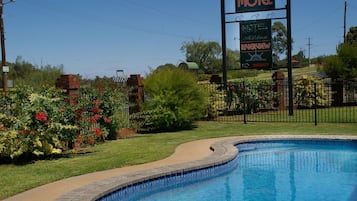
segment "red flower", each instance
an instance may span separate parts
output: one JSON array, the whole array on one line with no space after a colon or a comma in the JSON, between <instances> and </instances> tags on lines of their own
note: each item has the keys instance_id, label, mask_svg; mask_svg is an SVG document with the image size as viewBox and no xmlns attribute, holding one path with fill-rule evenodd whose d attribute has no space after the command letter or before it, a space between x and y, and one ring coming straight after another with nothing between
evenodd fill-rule
<instances>
[{"instance_id":1,"label":"red flower","mask_svg":"<svg viewBox=\"0 0 357 201\"><path fill-rule=\"evenodd\" d=\"M81 109L77 109L75 112L78 120L82 120L83 116L82 118L82 110Z\"/></svg>"},{"instance_id":2,"label":"red flower","mask_svg":"<svg viewBox=\"0 0 357 201\"><path fill-rule=\"evenodd\" d=\"M92 129L95 133L95 134L100 137L104 134L103 133L100 129L101 128L96 127Z\"/></svg>"},{"instance_id":3,"label":"red flower","mask_svg":"<svg viewBox=\"0 0 357 201\"><path fill-rule=\"evenodd\" d=\"M104 121L106 123L111 123L111 119L109 118L105 118Z\"/></svg>"},{"instance_id":4,"label":"red flower","mask_svg":"<svg viewBox=\"0 0 357 201\"><path fill-rule=\"evenodd\" d=\"M77 144L78 143L81 143L82 141L82 139L79 135L76 139Z\"/></svg>"},{"instance_id":5,"label":"red flower","mask_svg":"<svg viewBox=\"0 0 357 201\"><path fill-rule=\"evenodd\" d=\"M91 117L89 121L91 122L89 123L96 123L97 122L97 118L95 117Z\"/></svg>"},{"instance_id":6,"label":"red flower","mask_svg":"<svg viewBox=\"0 0 357 201\"><path fill-rule=\"evenodd\" d=\"M37 112L36 114L36 118L35 116L36 120L40 121L47 122L47 117L48 115L46 113L42 112Z\"/></svg>"},{"instance_id":7,"label":"red flower","mask_svg":"<svg viewBox=\"0 0 357 201\"><path fill-rule=\"evenodd\" d=\"M93 138L89 137L87 140L90 145L94 144L95 140Z\"/></svg>"},{"instance_id":8,"label":"red flower","mask_svg":"<svg viewBox=\"0 0 357 201\"><path fill-rule=\"evenodd\" d=\"M100 104L100 100L98 99L97 99L93 101L93 104L97 105Z\"/></svg>"},{"instance_id":9,"label":"red flower","mask_svg":"<svg viewBox=\"0 0 357 201\"><path fill-rule=\"evenodd\" d=\"M100 110L98 107L93 107L91 110L93 113L98 114Z\"/></svg>"},{"instance_id":10,"label":"red flower","mask_svg":"<svg viewBox=\"0 0 357 201\"><path fill-rule=\"evenodd\" d=\"M99 120L102 116L103 115L95 114L94 117L96 120Z\"/></svg>"}]
</instances>

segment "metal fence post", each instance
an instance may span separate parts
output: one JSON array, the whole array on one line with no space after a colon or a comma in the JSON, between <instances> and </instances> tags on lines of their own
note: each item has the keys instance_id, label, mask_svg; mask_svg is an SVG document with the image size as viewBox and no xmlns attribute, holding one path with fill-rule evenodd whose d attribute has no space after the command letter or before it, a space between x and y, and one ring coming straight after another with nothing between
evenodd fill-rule
<instances>
[{"instance_id":1,"label":"metal fence post","mask_svg":"<svg viewBox=\"0 0 357 201\"><path fill-rule=\"evenodd\" d=\"M244 80L243 83L243 108L244 120L244 124L247 124L246 113L246 107L247 109L246 104L247 104L246 101L246 86Z\"/></svg>"},{"instance_id":2,"label":"metal fence post","mask_svg":"<svg viewBox=\"0 0 357 201\"><path fill-rule=\"evenodd\" d=\"M317 85L315 81L314 86L314 118L315 126L317 126Z\"/></svg>"}]
</instances>

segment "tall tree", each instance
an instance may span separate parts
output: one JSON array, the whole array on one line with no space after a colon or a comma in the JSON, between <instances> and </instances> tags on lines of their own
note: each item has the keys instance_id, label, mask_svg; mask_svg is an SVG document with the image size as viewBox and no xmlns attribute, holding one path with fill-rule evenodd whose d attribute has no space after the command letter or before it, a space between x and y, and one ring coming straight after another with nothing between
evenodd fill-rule
<instances>
[{"instance_id":1,"label":"tall tree","mask_svg":"<svg viewBox=\"0 0 357 201\"><path fill-rule=\"evenodd\" d=\"M222 49L220 45L216 42L212 41L207 42L201 41L194 41L190 42L185 42L180 50L186 54L186 61L191 62L196 62L202 71L214 73L221 72L222 68L222 62L221 53ZM239 63L240 61L240 56L239 51L235 50L227 49L227 69L236 69L240 67Z\"/></svg>"},{"instance_id":2,"label":"tall tree","mask_svg":"<svg viewBox=\"0 0 357 201\"><path fill-rule=\"evenodd\" d=\"M346 36L346 43L352 45L357 45L357 27L355 26L356 27L351 27L349 31Z\"/></svg>"},{"instance_id":3,"label":"tall tree","mask_svg":"<svg viewBox=\"0 0 357 201\"><path fill-rule=\"evenodd\" d=\"M287 30L284 24L280 22L274 22L273 26L272 27L272 42L273 58L273 62L276 63L280 60L279 59L280 55L286 52L287 48Z\"/></svg>"},{"instance_id":4,"label":"tall tree","mask_svg":"<svg viewBox=\"0 0 357 201\"><path fill-rule=\"evenodd\" d=\"M337 50L337 55L331 56L325 59L325 63L324 64L323 69L329 77L330 77L334 80L340 80L338 81L353 79L357 78L357 45L344 44L340 44Z\"/></svg>"},{"instance_id":5,"label":"tall tree","mask_svg":"<svg viewBox=\"0 0 357 201\"><path fill-rule=\"evenodd\" d=\"M180 50L186 54L186 61L190 62L194 62L198 64L199 68L204 71L210 70L212 71L214 67L214 64L217 63L217 59L220 57L221 53L221 47L218 42L211 41L207 42L201 41L193 41L189 42L184 42Z\"/></svg>"}]
</instances>

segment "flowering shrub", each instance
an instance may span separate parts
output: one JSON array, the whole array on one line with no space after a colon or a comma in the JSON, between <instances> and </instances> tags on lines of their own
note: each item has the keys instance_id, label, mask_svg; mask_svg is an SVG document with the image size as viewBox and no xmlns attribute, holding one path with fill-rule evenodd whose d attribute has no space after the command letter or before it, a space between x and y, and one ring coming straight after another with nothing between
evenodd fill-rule
<instances>
[{"instance_id":1,"label":"flowering shrub","mask_svg":"<svg viewBox=\"0 0 357 201\"><path fill-rule=\"evenodd\" d=\"M277 99L277 95L274 84L270 81L249 81L251 82L246 81L241 83L235 84L230 84L227 93L227 98L226 98L228 110L234 110L243 113L245 107L246 113L251 113L260 111L262 109L273 109Z\"/></svg>"},{"instance_id":2,"label":"flowering shrub","mask_svg":"<svg viewBox=\"0 0 357 201\"><path fill-rule=\"evenodd\" d=\"M106 139L116 139L117 131L123 126L120 122L122 121L119 114L123 113L123 109L126 105L126 101L123 92L118 89L106 89L85 88L80 90L80 95L78 103L76 107L77 122L80 128L80 134L77 138L76 143L81 144L93 144L98 141L103 141Z\"/></svg>"},{"instance_id":3,"label":"flowering shrub","mask_svg":"<svg viewBox=\"0 0 357 201\"><path fill-rule=\"evenodd\" d=\"M299 108L310 108L314 106L315 104L315 94L316 96L316 105L320 107L323 107L328 105L328 94L325 90L325 88L324 84L321 79L308 75L303 75L300 77L298 77L295 81L294 89L294 93L295 101ZM314 83L316 83L316 90L315 92L315 88Z\"/></svg>"},{"instance_id":4,"label":"flowering shrub","mask_svg":"<svg viewBox=\"0 0 357 201\"><path fill-rule=\"evenodd\" d=\"M99 141L103 141L111 135L116 136L116 131L121 124L117 123L121 120L117 114L122 113L123 103L125 103L123 93L115 90L110 90L82 89L78 105L73 106L66 102L67 98L60 91L53 88L40 90L35 92L32 88L23 87L14 91L7 96L0 99L0 157L8 157L15 158L24 155L28 155L32 154L38 156L44 155L59 154L66 150L73 148L73 145L79 146L92 145Z\"/></svg>"},{"instance_id":5,"label":"flowering shrub","mask_svg":"<svg viewBox=\"0 0 357 201\"><path fill-rule=\"evenodd\" d=\"M61 93L53 89L46 89L36 93L30 88L21 88L13 92L8 96L0 100L3 112L0 116L1 121L0 138L0 156L14 158L24 154L33 154L37 156L43 155L58 154L69 148L69 143L75 136L78 129L74 124L70 124L74 119L70 112L65 111L71 111L70 106L63 101Z\"/></svg>"}]
</instances>

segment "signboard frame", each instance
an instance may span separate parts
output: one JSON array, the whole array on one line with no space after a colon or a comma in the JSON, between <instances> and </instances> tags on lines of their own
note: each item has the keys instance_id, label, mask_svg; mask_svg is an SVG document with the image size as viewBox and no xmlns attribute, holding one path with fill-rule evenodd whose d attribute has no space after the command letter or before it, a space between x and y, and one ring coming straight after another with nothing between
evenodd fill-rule
<instances>
[{"instance_id":1,"label":"signboard frame","mask_svg":"<svg viewBox=\"0 0 357 201\"><path fill-rule=\"evenodd\" d=\"M271 19L265 19L261 20L256 20L244 21L240 23L240 47L241 69L271 69L273 65L272 58L272 40Z\"/></svg>"}]
</instances>

